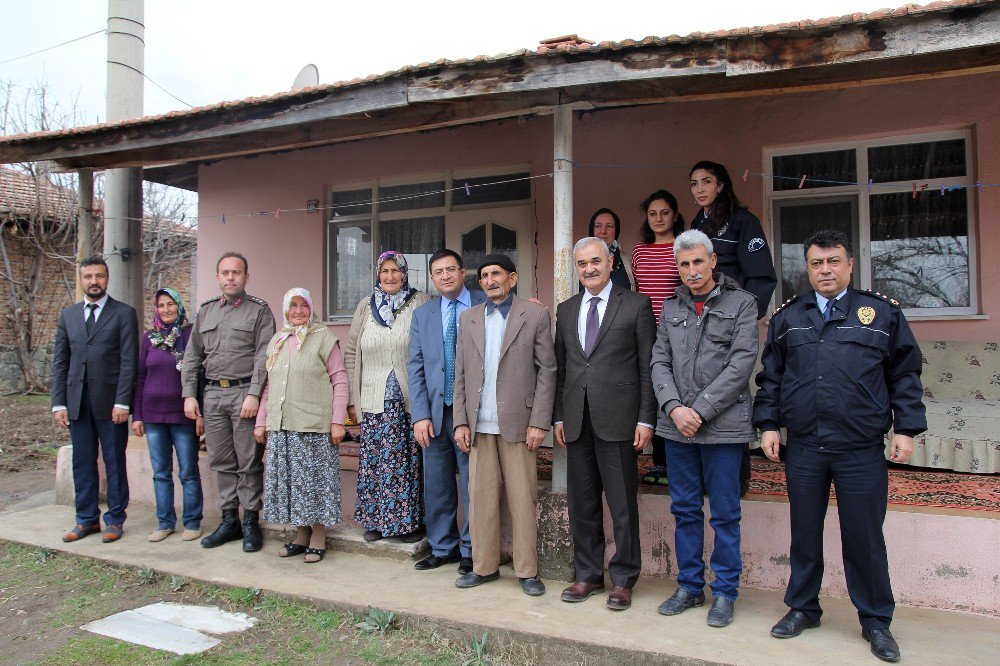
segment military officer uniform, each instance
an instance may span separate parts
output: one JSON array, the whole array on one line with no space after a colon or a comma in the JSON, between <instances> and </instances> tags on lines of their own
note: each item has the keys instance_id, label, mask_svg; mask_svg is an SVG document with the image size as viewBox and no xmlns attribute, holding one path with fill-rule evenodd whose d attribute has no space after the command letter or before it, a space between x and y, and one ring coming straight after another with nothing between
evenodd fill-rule
<instances>
[{"instance_id":1,"label":"military officer uniform","mask_svg":"<svg viewBox=\"0 0 1000 666\"><path fill-rule=\"evenodd\" d=\"M754 426L763 431L788 430L784 453L791 520L791 573L784 601L794 611L801 611L814 627L822 613L819 596L823 573L823 531L831 481L836 489L847 587L864 630L888 629L894 609L882 526L887 508L888 480L883 437L892 428L896 434L915 436L927 429L920 377L922 365L921 352L897 302L876 293L848 288L832 302L826 317L818 304L828 302L814 292L793 299L776 310L769 324L754 408Z\"/></svg>"},{"instance_id":2,"label":"military officer uniform","mask_svg":"<svg viewBox=\"0 0 1000 666\"><path fill-rule=\"evenodd\" d=\"M205 439L211 467L217 477L221 507L225 522L227 512L236 512L241 505L244 510L244 523L248 522L247 512L252 512L256 527L256 513L262 509L263 477L262 451L255 440L253 432L255 419L240 417L243 402L247 395L261 396L267 375L265 367L267 345L275 331L275 320L266 301L244 293L236 298L215 297L201 304L185 354L182 373L184 398L198 396L198 372L203 366L206 383L204 398Z\"/></svg>"}]
</instances>

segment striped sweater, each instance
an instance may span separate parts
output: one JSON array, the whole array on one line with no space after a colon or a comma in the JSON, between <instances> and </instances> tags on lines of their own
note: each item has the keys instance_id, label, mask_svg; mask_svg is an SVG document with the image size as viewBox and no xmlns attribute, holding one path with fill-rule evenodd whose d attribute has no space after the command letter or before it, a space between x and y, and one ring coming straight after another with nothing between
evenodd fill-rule
<instances>
[{"instance_id":1,"label":"striped sweater","mask_svg":"<svg viewBox=\"0 0 1000 666\"><path fill-rule=\"evenodd\" d=\"M664 300L672 296L681 283L674 256L673 244L648 244L640 243L635 246L632 255L632 267L638 292L651 298L656 321L658 326Z\"/></svg>"}]
</instances>

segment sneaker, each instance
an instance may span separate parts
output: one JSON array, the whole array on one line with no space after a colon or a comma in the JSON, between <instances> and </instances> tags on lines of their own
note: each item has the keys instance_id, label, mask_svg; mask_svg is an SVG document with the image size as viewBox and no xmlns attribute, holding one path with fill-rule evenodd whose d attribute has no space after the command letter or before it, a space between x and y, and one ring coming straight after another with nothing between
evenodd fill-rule
<instances>
[{"instance_id":1,"label":"sneaker","mask_svg":"<svg viewBox=\"0 0 1000 666\"><path fill-rule=\"evenodd\" d=\"M661 485L660 478L664 479L662 485L666 485L666 469L664 466L654 465L642 478L642 483L649 485Z\"/></svg>"},{"instance_id":2,"label":"sneaker","mask_svg":"<svg viewBox=\"0 0 1000 666\"><path fill-rule=\"evenodd\" d=\"M172 528L170 529L158 529L149 534L147 538L148 542L158 542L162 541L175 531Z\"/></svg>"},{"instance_id":3,"label":"sneaker","mask_svg":"<svg viewBox=\"0 0 1000 666\"><path fill-rule=\"evenodd\" d=\"M190 541L198 539L201 536L202 532L200 528L191 529L187 527L183 532L181 536L183 541Z\"/></svg>"}]
</instances>

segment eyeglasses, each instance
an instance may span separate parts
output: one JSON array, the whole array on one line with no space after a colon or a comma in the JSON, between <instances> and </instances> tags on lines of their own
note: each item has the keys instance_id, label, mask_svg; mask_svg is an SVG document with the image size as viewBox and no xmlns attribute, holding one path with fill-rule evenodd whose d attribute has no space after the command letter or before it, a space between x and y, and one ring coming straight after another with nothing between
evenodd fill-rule
<instances>
[{"instance_id":1,"label":"eyeglasses","mask_svg":"<svg viewBox=\"0 0 1000 666\"><path fill-rule=\"evenodd\" d=\"M432 271L432 277L440 277L446 274L453 275L457 273L461 269L456 266L450 266L441 268Z\"/></svg>"}]
</instances>

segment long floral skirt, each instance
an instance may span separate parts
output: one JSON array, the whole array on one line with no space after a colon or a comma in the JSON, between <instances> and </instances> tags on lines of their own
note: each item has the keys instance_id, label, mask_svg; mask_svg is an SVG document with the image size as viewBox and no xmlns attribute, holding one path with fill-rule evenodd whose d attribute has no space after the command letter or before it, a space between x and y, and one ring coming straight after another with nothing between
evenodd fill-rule
<instances>
[{"instance_id":1,"label":"long floral skirt","mask_svg":"<svg viewBox=\"0 0 1000 666\"><path fill-rule=\"evenodd\" d=\"M329 434L280 430L268 432L265 456L264 503L263 517L266 522L299 526L322 524L328 527L343 522L339 453L338 447L331 442Z\"/></svg>"},{"instance_id":2,"label":"long floral skirt","mask_svg":"<svg viewBox=\"0 0 1000 666\"><path fill-rule=\"evenodd\" d=\"M381 414L364 413L362 420L358 470L357 498L355 520L367 530L375 530L388 537L411 533L423 527L424 515L419 446L411 433L409 416L402 400L385 400L385 411Z\"/></svg>"}]
</instances>

